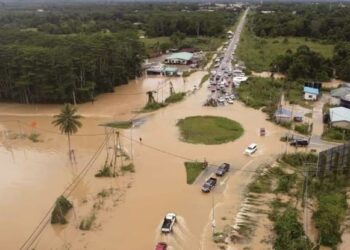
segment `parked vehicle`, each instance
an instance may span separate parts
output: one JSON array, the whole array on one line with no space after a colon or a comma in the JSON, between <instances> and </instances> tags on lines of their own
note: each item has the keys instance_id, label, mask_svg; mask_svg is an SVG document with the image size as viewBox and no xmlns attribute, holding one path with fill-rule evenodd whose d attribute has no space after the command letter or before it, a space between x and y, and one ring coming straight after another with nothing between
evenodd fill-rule
<instances>
[{"instance_id":1,"label":"parked vehicle","mask_svg":"<svg viewBox=\"0 0 350 250\"><path fill-rule=\"evenodd\" d=\"M175 224L176 220L176 214L174 213L168 213L164 218L163 223L161 229L162 232L164 233L168 233L172 232L174 224Z\"/></svg>"},{"instance_id":2,"label":"parked vehicle","mask_svg":"<svg viewBox=\"0 0 350 250\"><path fill-rule=\"evenodd\" d=\"M260 128L260 136L265 136L266 135L266 131L265 128Z\"/></svg>"},{"instance_id":3,"label":"parked vehicle","mask_svg":"<svg viewBox=\"0 0 350 250\"><path fill-rule=\"evenodd\" d=\"M201 192L208 193L215 187L215 186L217 182L217 179L213 177L210 177L210 178L206 180L206 181L203 185L201 190L203 191Z\"/></svg>"},{"instance_id":4,"label":"parked vehicle","mask_svg":"<svg viewBox=\"0 0 350 250\"><path fill-rule=\"evenodd\" d=\"M163 242L159 242L156 246L155 250L167 250L167 245L168 247L167 243Z\"/></svg>"},{"instance_id":5,"label":"parked vehicle","mask_svg":"<svg viewBox=\"0 0 350 250\"><path fill-rule=\"evenodd\" d=\"M226 163L224 163L220 165L217 170L215 174L217 175L215 176L221 176L225 175L225 173L229 171L230 167L230 164Z\"/></svg>"},{"instance_id":6,"label":"parked vehicle","mask_svg":"<svg viewBox=\"0 0 350 250\"><path fill-rule=\"evenodd\" d=\"M257 144L253 143L254 144L250 144L247 148L246 147L245 154L251 155L257 151Z\"/></svg>"},{"instance_id":7,"label":"parked vehicle","mask_svg":"<svg viewBox=\"0 0 350 250\"><path fill-rule=\"evenodd\" d=\"M292 146L299 147L305 147L309 145L309 140L307 139L294 139L294 140L290 142L291 147Z\"/></svg>"},{"instance_id":8,"label":"parked vehicle","mask_svg":"<svg viewBox=\"0 0 350 250\"><path fill-rule=\"evenodd\" d=\"M227 102L229 104L233 104L235 102L231 99L228 99Z\"/></svg>"}]
</instances>

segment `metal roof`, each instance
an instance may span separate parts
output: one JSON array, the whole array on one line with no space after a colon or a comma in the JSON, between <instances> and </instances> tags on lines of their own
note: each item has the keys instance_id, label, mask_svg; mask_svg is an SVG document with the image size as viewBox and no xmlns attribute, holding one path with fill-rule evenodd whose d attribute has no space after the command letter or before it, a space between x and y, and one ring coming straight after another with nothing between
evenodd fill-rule
<instances>
[{"instance_id":1,"label":"metal roof","mask_svg":"<svg viewBox=\"0 0 350 250\"><path fill-rule=\"evenodd\" d=\"M330 112L330 119L332 123L334 122L338 122L343 121L350 122L350 109L342 107L334 107L336 108L331 108L329 112Z\"/></svg>"},{"instance_id":2,"label":"metal roof","mask_svg":"<svg viewBox=\"0 0 350 250\"><path fill-rule=\"evenodd\" d=\"M315 95L319 95L319 89L305 86L304 89L304 93L314 94Z\"/></svg>"},{"instance_id":3,"label":"metal roof","mask_svg":"<svg viewBox=\"0 0 350 250\"><path fill-rule=\"evenodd\" d=\"M278 117L292 117L292 112L289 110L285 108L281 107L279 107L275 112L275 116Z\"/></svg>"},{"instance_id":4,"label":"metal roof","mask_svg":"<svg viewBox=\"0 0 350 250\"><path fill-rule=\"evenodd\" d=\"M192 53L186 52L180 52L178 53L174 53L167 58L168 59L178 59L185 60L187 61L192 59L193 55Z\"/></svg>"},{"instance_id":5,"label":"metal roof","mask_svg":"<svg viewBox=\"0 0 350 250\"><path fill-rule=\"evenodd\" d=\"M350 94L350 87L340 87L342 88L338 88L331 91L331 96L333 97L340 98L348 94Z\"/></svg>"}]
</instances>

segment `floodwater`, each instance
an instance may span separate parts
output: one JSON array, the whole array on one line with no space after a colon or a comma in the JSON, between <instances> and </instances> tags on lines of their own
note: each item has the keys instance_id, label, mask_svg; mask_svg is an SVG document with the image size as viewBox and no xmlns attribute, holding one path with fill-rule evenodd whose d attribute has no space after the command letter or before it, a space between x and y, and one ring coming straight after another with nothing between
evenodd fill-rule
<instances>
[{"instance_id":1,"label":"floodwater","mask_svg":"<svg viewBox=\"0 0 350 250\"><path fill-rule=\"evenodd\" d=\"M152 249L158 241L167 241L171 249L216 249L211 240L213 207L217 230L233 221L240 204L246 186L250 181L255 169L261 165L270 163L284 150L284 146L279 140L284 131L266 120L265 113L249 108L238 102L218 108L202 107L209 91L204 87L188 97L183 102L171 105L150 115L142 126L129 130L122 131L121 139L123 147L132 156L136 169L135 173L111 179L98 179L93 176L103 164L107 151L103 150L91 169L73 192L69 198L74 204L74 211L69 216L70 224L63 226L55 226L47 225L34 245L38 249ZM83 127L77 136L73 137L72 144L75 150L77 163L70 164L67 154L67 141L51 124L51 115L57 113L59 107L55 105L34 105L4 104L0 105L0 116L1 132L10 130L14 133L29 133L34 130L40 134L40 142L35 143L3 133L0 142L0 160L1 164L0 193L2 200L0 207L2 222L0 226L1 239L0 244L5 249L18 249L43 217L55 200L85 166L105 138L103 128L97 125L112 119L123 119L136 116L135 111L141 109L147 99L146 94L135 94L157 88L162 82L162 78L146 78L118 88L116 92L99 96L95 102L79 105L79 109L84 116ZM191 115L214 115L228 117L241 123L245 130L244 135L234 142L221 145L195 145L181 142L176 124L177 120ZM203 181L215 170L214 165L205 171L193 185L187 185L184 161L189 160L202 161L204 158L212 164L227 162L232 165L232 169L226 177L220 179L217 188L210 194L201 194L200 187ZM90 231L82 231L78 229L81 219L87 216L96 202L96 196L102 189L117 189L117 195L103 201L97 213L94 225ZM189 77L185 82L180 78L171 78L176 91L191 91L194 85L198 85L205 72L197 72ZM175 212L179 218L172 235L161 235L159 227L166 212ZM255 155L248 157L243 154L245 147L254 142L258 144L259 150ZM166 98L169 88L164 86L163 95L158 90L158 98ZM259 137L259 127L266 127L267 137ZM142 137L143 144L129 141ZM38 128L28 127L34 120ZM229 218L223 222L222 217Z\"/></svg>"}]
</instances>

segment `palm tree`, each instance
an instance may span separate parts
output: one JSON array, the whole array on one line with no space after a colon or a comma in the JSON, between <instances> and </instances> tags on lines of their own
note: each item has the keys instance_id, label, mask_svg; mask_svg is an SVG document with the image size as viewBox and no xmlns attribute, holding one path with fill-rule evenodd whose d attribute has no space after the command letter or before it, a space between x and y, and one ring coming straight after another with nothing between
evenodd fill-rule
<instances>
[{"instance_id":1,"label":"palm tree","mask_svg":"<svg viewBox=\"0 0 350 250\"><path fill-rule=\"evenodd\" d=\"M61 109L61 110L60 114L54 116L55 120L52 121L52 124L59 127L59 129L62 133L67 135L68 139L69 152L69 156L71 159L71 146L70 137L73 133L74 135L82 125L82 123L78 120L82 118L82 116L76 114L77 110L77 108L72 106L71 104L64 104L64 105Z\"/></svg>"}]
</instances>

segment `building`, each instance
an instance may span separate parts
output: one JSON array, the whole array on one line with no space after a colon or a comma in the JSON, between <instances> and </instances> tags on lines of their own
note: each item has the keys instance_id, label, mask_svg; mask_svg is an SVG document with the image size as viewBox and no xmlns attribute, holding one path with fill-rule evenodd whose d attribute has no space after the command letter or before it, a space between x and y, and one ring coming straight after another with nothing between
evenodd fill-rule
<instances>
[{"instance_id":1,"label":"building","mask_svg":"<svg viewBox=\"0 0 350 250\"><path fill-rule=\"evenodd\" d=\"M304 86L304 91L303 89L304 95L304 99L306 100L310 100L314 101L318 99L320 92L320 90L316 88Z\"/></svg>"},{"instance_id":2,"label":"building","mask_svg":"<svg viewBox=\"0 0 350 250\"><path fill-rule=\"evenodd\" d=\"M342 87L332 90L330 94L332 98L331 99L330 103L333 105L340 105L341 101L341 99L348 95L350 95L350 86L346 85L348 84L343 84Z\"/></svg>"},{"instance_id":3,"label":"building","mask_svg":"<svg viewBox=\"0 0 350 250\"><path fill-rule=\"evenodd\" d=\"M332 127L336 127L344 129L349 129L350 131L350 109L342 107L334 107L336 108L331 108L329 111L330 119L330 123Z\"/></svg>"},{"instance_id":4,"label":"building","mask_svg":"<svg viewBox=\"0 0 350 250\"><path fill-rule=\"evenodd\" d=\"M179 53L174 53L167 58L165 59L165 63L170 64L181 64L186 65L191 63L193 58L193 53L185 52L177 52Z\"/></svg>"},{"instance_id":5,"label":"building","mask_svg":"<svg viewBox=\"0 0 350 250\"><path fill-rule=\"evenodd\" d=\"M276 122L290 122L292 119L292 112L289 110L285 108L281 107L280 107L275 111L274 115Z\"/></svg>"},{"instance_id":6,"label":"building","mask_svg":"<svg viewBox=\"0 0 350 250\"><path fill-rule=\"evenodd\" d=\"M147 75L157 75L174 76L179 76L178 69L174 67L169 67L161 64L159 65L154 65L150 67L149 66L146 70Z\"/></svg>"}]
</instances>

